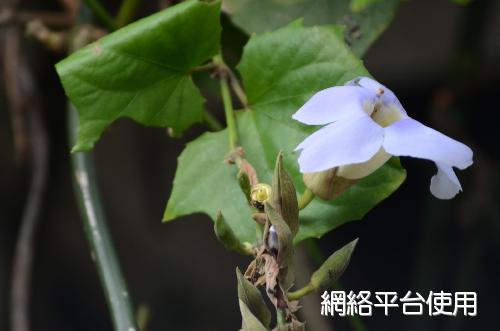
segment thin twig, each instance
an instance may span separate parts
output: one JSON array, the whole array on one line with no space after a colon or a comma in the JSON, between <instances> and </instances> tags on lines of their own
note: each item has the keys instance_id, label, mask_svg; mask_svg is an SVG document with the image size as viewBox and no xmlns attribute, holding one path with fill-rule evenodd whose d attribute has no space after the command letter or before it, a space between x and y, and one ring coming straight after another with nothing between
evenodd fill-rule
<instances>
[{"instance_id":1,"label":"thin twig","mask_svg":"<svg viewBox=\"0 0 500 331\"><path fill-rule=\"evenodd\" d=\"M32 177L28 196L22 218L18 237L14 253L10 299L11 311L10 322L12 331L30 331L29 309L30 287L32 272L34 246L36 241L36 234L40 219L40 212L43 200L43 193L46 189L48 166L48 143L47 133L42 121L40 105L34 79L19 48L19 38L20 34L17 28L10 28L7 33L5 43L4 70L10 107L21 107L27 121L30 134L28 138L32 165Z\"/></svg>"},{"instance_id":2,"label":"thin twig","mask_svg":"<svg viewBox=\"0 0 500 331\"><path fill-rule=\"evenodd\" d=\"M128 24L133 20L139 6L141 2L141 0L123 0L115 20L118 27L122 27Z\"/></svg>"},{"instance_id":3,"label":"thin twig","mask_svg":"<svg viewBox=\"0 0 500 331\"><path fill-rule=\"evenodd\" d=\"M224 129L223 125L219 122L219 121L210 111L205 109L203 112L203 118L204 122L210 130L215 131L220 131Z\"/></svg>"},{"instance_id":4,"label":"thin twig","mask_svg":"<svg viewBox=\"0 0 500 331\"><path fill-rule=\"evenodd\" d=\"M248 109L248 102L247 97L243 89L240 84L238 79L232 70L228 67L226 67L229 76L231 88L244 108L244 109Z\"/></svg>"},{"instance_id":5,"label":"thin twig","mask_svg":"<svg viewBox=\"0 0 500 331\"><path fill-rule=\"evenodd\" d=\"M68 12L39 11L27 11L15 10L11 8L0 8L0 26L6 26L20 24L25 24L29 22L34 20L38 20L42 22L46 25L52 27L70 27L74 23L75 17L74 13Z\"/></svg>"},{"instance_id":6,"label":"thin twig","mask_svg":"<svg viewBox=\"0 0 500 331\"><path fill-rule=\"evenodd\" d=\"M28 144L26 124L24 116L25 108L25 98L19 90L20 86L17 80L17 74L15 71L17 60L17 49L19 46L19 41L17 40L19 33L15 27L12 27L5 30L5 40L2 51L3 53L3 62L5 83L4 85L7 98L13 135L13 140L15 155L15 159L18 164L23 164L26 160L29 148Z\"/></svg>"},{"instance_id":7,"label":"thin twig","mask_svg":"<svg viewBox=\"0 0 500 331\"><path fill-rule=\"evenodd\" d=\"M98 0L84 0L85 3L89 8L92 12L105 27L112 31L117 29L118 27L114 19L107 11Z\"/></svg>"}]
</instances>

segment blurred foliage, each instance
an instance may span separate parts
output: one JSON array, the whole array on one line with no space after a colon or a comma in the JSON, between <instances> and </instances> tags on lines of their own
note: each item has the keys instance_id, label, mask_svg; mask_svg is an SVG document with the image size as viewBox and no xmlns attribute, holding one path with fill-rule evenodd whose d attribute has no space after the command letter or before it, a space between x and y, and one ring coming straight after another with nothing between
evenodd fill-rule
<instances>
[{"instance_id":1,"label":"blurred foliage","mask_svg":"<svg viewBox=\"0 0 500 331\"><path fill-rule=\"evenodd\" d=\"M399 4L399 0L386 0L380 1L372 0L264 0L223 0L223 10L230 15L233 22L239 27L249 34L274 30L302 17L305 25L337 24L345 26L344 34L347 41L358 56L363 55L369 47L382 33L393 19Z\"/></svg>"}]
</instances>

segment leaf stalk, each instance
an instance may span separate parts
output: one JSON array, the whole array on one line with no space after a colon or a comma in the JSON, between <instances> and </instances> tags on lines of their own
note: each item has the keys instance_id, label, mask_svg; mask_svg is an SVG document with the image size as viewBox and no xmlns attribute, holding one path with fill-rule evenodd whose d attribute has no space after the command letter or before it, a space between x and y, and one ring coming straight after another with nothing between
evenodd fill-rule
<instances>
[{"instance_id":1,"label":"leaf stalk","mask_svg":"<svg viewBox=\"0 0 500 331\"><path fill-rule=\"evenodd\" d=\"M223 125L219 122L217 118L209 111L205 109L203 112L203 120L204 122L210 130L215 131L220 131L224 129Z\"/></svg>"},{"instance_id":2,"label":"leaf stalk","mask_svg":"<svg viewBox=\"0 0 500 331\"><path fill-rule=\"evenodd\" d=\"M139 6L141 2L141 0L123 0L115 20L118 28L122 27L128 24L133 20Z\"/></svg>"},{"instance_id":3,"label":"leaf stalk","mask_svg":"<svg viewBox=\"0 0 500 331\"><path fill-rule=\"evenodd\" d=\"M98 18L105 27L112 31L116 30L118 27L114 19L113 18L98 0L84 0L85 3L96 17Z\"/></svg>"},{"instance_id":4,"label":"leaf stalk","mask_svg":"<svg viewBox=\"0 0 500 331\"><path fill-rule=\"evenodd\" d=\"M238 146L238 136L235 117L229 87L228 79L228 75L226 70L220 70L219 74L220 78L220 82L221 94L223 101L224 108L229 138L229 143L230 151L232 152L236 150ZM219 65L222 67L226 67L220 54L215 56L213 60L215 64Z\"/></svg>"}]
</instances>

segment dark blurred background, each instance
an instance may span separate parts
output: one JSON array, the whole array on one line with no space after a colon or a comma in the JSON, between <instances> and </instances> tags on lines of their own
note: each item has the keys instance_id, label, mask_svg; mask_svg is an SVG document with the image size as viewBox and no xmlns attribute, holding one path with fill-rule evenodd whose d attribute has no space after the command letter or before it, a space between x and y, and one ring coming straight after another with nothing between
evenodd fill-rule
<instances>
[{"instance_id":1,"label":"dark blurred background","mask_svg":"<svg viewBox=\"0 0 500 331\"><path fill-rule=\"evenodd\" d=\"M500 90L500 1L475 0L465 7L446 0L415 0L403 2L393 23L365 56L365 65L374 77L395 91L411 116L471 146L474 151L474 166L458 173L464 192L451 201L441 201L432 197L428 189L430 178L435 170L431 162L403 158L402 164L408 171L408 178L399 190L369 213L362 221L347 224L320 239L321 248L326 255L357 236L361 238L349 267L341 281L345 290L398 291L476 291L478 295L478 317L405 317L399 312L386 317L379 313L363 320L368 330L498 330L500 322L498 315L500 287L500 164L498 144L500 140L498 119ZM238 330L241 324L236 291L235 266L245 269L249 259L224 250L214 236L211 221L205 215L195 215L167 224L160 223L171 188L177 158L187 141L197 136L203 128L195 126L180 139L169 138L164 130L142 127L128 120L120 120L107 131L95 149L97 174L109 224L134 304L147 306L151 314L148 330ZM72 189L65 123L67 113L64 96L53 66L64 55L55 55L37 41L25 39L21 45L41 91L42 119L48 129L50 146L48 184L44 199L36 245L32 285L31 312L33 330L110 330L112 326L100 283L84 236ZM5 88L2 84L0 98L0 330L8 330L8 302L12 257L30 181L30 161L15 161L11 115L7 109ZM319 294L313 294L305 304L315 317L309 324L311 330L353 330L346 319L319 317ZM224 35L229 59L237 59L247 37L224 18ZM58 9L57 1L32 1L26 8ZM212 109L219 109L208 87L207 97ZM312 260L301 261L302 271L315 267ZM216 116L223 118L222 110ZM152 10L145 8L143 15Z\"/></svg>"}]
</instances>

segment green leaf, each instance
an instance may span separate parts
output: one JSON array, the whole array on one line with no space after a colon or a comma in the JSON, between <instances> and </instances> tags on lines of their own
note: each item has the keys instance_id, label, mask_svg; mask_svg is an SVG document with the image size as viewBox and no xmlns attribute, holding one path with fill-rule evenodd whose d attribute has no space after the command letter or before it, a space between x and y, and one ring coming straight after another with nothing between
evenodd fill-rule
<instances>
[{"instance_id":1,"label":"green leaf","mask_svg":"<svg viewBox=\"0 0 500 331\"><path fill-rule=\"evenodd\" d=\"M252 249L250 242L246 244L241 242L235 235L231 228L227 223L221 212L219 211L216 218L214 225L214 231L218 239L224 246L228 250L238 252L242 254L249 255L253 254Z\"/></svg>"},{"instance_id":2,"label":"green leaf","mask_svg":"<svg viewBox=\"0 0 500 331\"><path fill-rule=\"evenodd\" d=\"M207 3L192 0L184 2L131 24L89 45L55 65L67 95L76 107L79 114L80 122L77 141L73 149L79 151L91 149L107 127L120 117L128 117L144 125L162 127L170 127L178 134L194 123L201 121L204 99L190 78L190 70L207 60L217 53L220 47L220 2Z\"/></svg>"},{"instance_id":3,"label":"green leaf","mask_svg":"<svg viewBox=\"0 0 500 331\"><path fill-rule=\"evenodd\" d=\"M239 27L249 34L275 30L299 18L304 18L305 25L341 24L346 26L345 35L357 55L362 55L387 27L394 17L399 4L399 0L326 0L322 1L318 0L223 0L223 10L230 14L232 21ZM354 6L355 12L353 10L351 1L355 2ZM361 2L366 3L359 6Z\"/></svg>"},{"instance_id":4,"label":"green leaf","mask_svg":"<svg viewBox=\"0 0 500 331\"><path fill-rule=\"evenodd\" d=\"M236 271L238 283L238 297L247 307L252 313L265 327L269 327L272 318L271 313L268 308L258 288L246 279L244 277L241 272L237 267Z\"/></svg>"},{"instance_id":5,"label":"green leaf","mask_svg":"<svg viewBox=\"0 0 500 331\"><path fill-rule=\"evenodd\" d=\"M268 329L260 322L258 318L253 315L251 311L245 303L240 299L239 301L239 305L242 317L242 331L267 331Z\"/></svg>"},{"instance_id":6,"label":"green leaf","mask_svg":"<svg viewBox=\"0 0 500 331\"><path fill-rule=\"evenodd\" d=\"M243 242L255 242L255 222L251 217L251 209L244 194L239 186L236 178L237 174L237 168L224 162L225 157L227 153L228 139L226 130L215 133L205 133L195 140L187 144L186 148L179 157L177 170L173 184L173 190L169 199L164 216L164 221L169 221L181 216L199 212L207 214L215 221L219 209L223 214L227 222L236 236Z\"/></svg>"},{"instance_id":7,"label":"green leaf","mask_svg":"<svg viewBox=\"0 0 500 331\"><path fill-rule=\"evenodd\" d=\"M250 107L254 111L284 123L292 129L300 128L308 129L291 119L291 115L316 92L325 88L341 84L360 75L369 75L360 60L346 47L341 35L342 28L337 26L328 26L304 28L299 20L285 27L274 32L252 37L244 49L243 56L238 68L242 76ZM276 157L277 153L273 151L272 160ZM273 132L262 132L264 136Z\"/></svg>"},{"instance_id":8,"label":"green leaf","mask_svg":"<svg viewBox=\"0 0 500 331\"><path fill-rule=\"evenodd\" d=\"M302 125L291 119L291 115L318 90L341 84L360 75L369 75L362 64L345 45L339 33L340 28L330 26L305 28L296 22L282 29L251 38L244 50L243 58L239 67L247 92L250 110L237 112L237 123L239 139L245 153L245 157L255 169L261 183L271 183L274 171L276 155L283 150L283 165L291 177L300 195L305 189L298 166L295 148L314 128ZM180 156L172 194L166 208L165 219L170 220L183 215L199 212L207 213L215 220L217 210L221 209L236 236L242 241L255 242L255 222L250 218L251 212L236 178L237 167L226 164L223 160L227 152L228 140L226 130L216 133L207 133L190 143ZM346 222L361 219L367 212L397 189L406 176L397 159L393 159L371 175L359 181L333 201L314 200L300 214L300 229L293 241L297 242L312 237L319 237Z\"/></svg>"},{"instance_id":9,"label":"green leaf","mask_svg":"<svg viewBox=\"0 0 500 331\"><path fill-rule=\"evenodd\" d=\"M350 7L351 11L355 12L359 12L364 10L371 5L378 2L385 1L383 0L351 0L350 5Z\"/></svg>"},{"instance_id":10,"label":"green leaf","mask_svg":"<svg viewBox=\"0 0 500 331\"><path fill-rule=\"evenodd\" d=\"M351 256L356 246L358 239L356 239L341 248L332 254L321 266L321 267L312 274L310 282L315 289L320 289L329 287L339 279L347 268L350 261Z\"/></svg>"}]
</instances>

